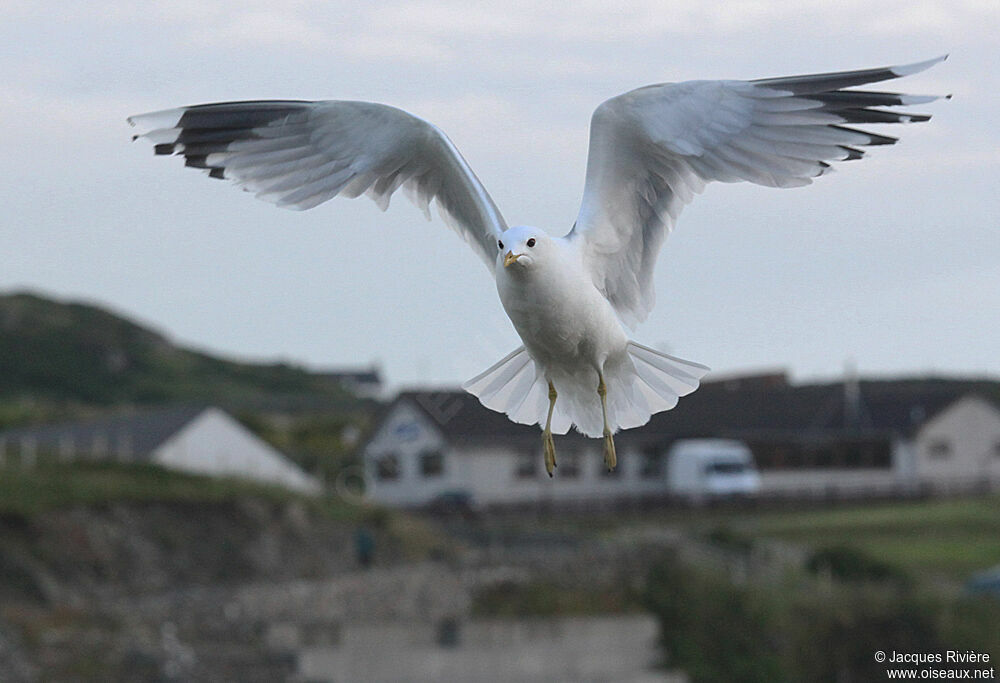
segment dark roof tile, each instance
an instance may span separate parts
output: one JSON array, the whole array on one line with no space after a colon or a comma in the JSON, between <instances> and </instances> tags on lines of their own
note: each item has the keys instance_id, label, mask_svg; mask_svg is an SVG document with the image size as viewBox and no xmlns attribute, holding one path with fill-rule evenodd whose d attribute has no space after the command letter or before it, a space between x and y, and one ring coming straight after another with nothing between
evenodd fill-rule
<instances>
[{"instance_id":1,"label":"dark roof tile","mask_svg":"<svg viewBox=\"0 0 1000 683\"><path fill-rule=\"evenodd\" d=\"M75 450L88 448L96 441L105 440L109 448L115 449L116 439L127 438L132 457L142 459L146 457L161 444L208 408L204 406L183 406L152 411L118 415L83 421L15 428L0 433L0 438L10 443L29 438L39 451L58 451L64 440L72 441Z\"/></svg>"}]
</instances>

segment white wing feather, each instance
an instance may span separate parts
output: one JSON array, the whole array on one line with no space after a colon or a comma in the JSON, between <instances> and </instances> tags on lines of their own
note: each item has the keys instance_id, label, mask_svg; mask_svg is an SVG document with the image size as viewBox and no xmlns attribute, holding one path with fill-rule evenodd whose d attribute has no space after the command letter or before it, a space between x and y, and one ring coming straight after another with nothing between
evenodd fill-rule
<instances>
[{"instance_id":1,"label":"white wing feather","mask_svg":"<svg viewBox=\"0 0 1000 683\"><path fill-rule=\"evenodd\" d=\"M262 199L288 209L309 209L338 195L352 197L366 193L385 211L394 192L401 187L430 219L429 204L434 201L447 224L463 237L493 273L499 235L507 228L503 218L483 186L448 137L434 125L399 109L374 103L342 101L308 102L269 100L198 105L130 117L128 122L140 129L139 136L154 142L156 154L181 154L188 165L207 170L212 177L230 179Z\"/></svg>"},{"instance_id":2,"label":"white wing feather","mask_svg":"<svg viewBox=\"0 0 1000 683\"><path fill-rule=\"evenodd\" d=\"M938 98L849 89L858 85L892 79L921 71L946 58L904 66L750 81L698 81L642 87L601 103L592 116L589 154L583 202L570 239L581 239L585 261L594 282L629 326L645 320L654 303L652 276L658 251L684 206L711 181L745 181L780 188L801 186L832 170L829 162L856 159L864 155L856 146L892 144L897 139L842 126L851 123L895 123L928 120L930 116L900 113L878 107L925 103Z\"/></svg>"}]
</instances>

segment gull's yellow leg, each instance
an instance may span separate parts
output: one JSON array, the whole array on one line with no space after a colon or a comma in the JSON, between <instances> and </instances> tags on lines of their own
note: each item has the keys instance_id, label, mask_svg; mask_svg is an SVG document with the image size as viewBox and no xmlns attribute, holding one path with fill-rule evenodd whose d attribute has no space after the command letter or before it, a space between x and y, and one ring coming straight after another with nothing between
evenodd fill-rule
<instances>
[{"instance_id":1,"label":"gull's yellow leg","mask_svg":"<svg viewBox=\"0 0 1000 683\"><path fill-rule=\"evenodd\" d=\"M601 401L602 411L604 426L603 430L604 444L604 459L609 471L616 469L617 461L615 447L611 430L608 423L606 398L607 390L603 376L599 370L599 382L598 391Z\"/></svg>"},{"instance_id":2,"label":"gull's yellow leg","mask_svg":"<svg viewBox=\"0 0 1000 683\"><path fill-rule=\"evenodd\" d=\"M549 405L546 423L542 436L544 460L546 470L549 476L553 477L553 471L556 466L554 443L551 430L551 422L557 394L554 386L550 380L548 383L549 395Z\"/></svg>"}]
</instances>

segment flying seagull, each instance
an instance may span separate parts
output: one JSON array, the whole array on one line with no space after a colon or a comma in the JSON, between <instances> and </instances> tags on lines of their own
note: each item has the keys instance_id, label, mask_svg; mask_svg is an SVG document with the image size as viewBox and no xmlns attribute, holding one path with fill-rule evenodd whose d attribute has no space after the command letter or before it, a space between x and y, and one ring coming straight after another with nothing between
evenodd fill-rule
<instances>
[{"instance_id":1,"label":"flying seagull","mask_svg":"<svg viewBox=\"0 0 1000 683\"><path fill-rule=\"evenodd\" d=\"M861 159L864 146L894 144L897 138L860 130L852 124L925 122L930 116L885 109L940 99L854 88L921 72L944 58L901 66L745 81L693 81L645 86L602 102L592 116L584 195L576 223L566 235L556 238L533 226L508 227L493 200L449 138L433 124L397 108L369 102L264 100L202 104L129 117L158 155L180 154L187 165L205 170L211 178L229 179L262 199L290 209L310 209L334 197L369 195L384 211L396 189L403 188L430 219L429 204L435 203L442 218L466 241L494 274L499 297L524 345L462 386L486 405L518 423L542 425L544 463L550 477L556 464L553 434L564 434L572 426L587 436L603 438L604 461L610 470L617 466L613 433L645 424L653 414L673 408L681 397L694 391L709 368L658 352L631 340L626 331L646 318L654 305L653 272L658 251L684 206L711 181L745 181L777 188L804 186L833 169L830 162Z\"/></svg>"}]
</instances>

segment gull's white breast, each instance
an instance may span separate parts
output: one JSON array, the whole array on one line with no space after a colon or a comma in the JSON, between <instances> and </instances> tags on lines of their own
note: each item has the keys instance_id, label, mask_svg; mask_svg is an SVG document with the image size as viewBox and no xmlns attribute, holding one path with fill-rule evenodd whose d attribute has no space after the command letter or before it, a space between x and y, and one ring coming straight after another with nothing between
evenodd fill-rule
<instances>
[{"instance_id":1,"label":"gull's white breast","mask_svg":"<svg viewBox=\"0 0 1000 683\"><path fill-rule=\"evenodd\" d=\"M496 274L497 289L502 303L530 355L550 372L572 372L587 368L598 369L609 356L624 353L627 337L610 304L594 285L584 268L576 246L557 237L551 241L553 247L545 258L526 265L514 264L509 267L498 266Z\"/></svg>"}]
</instances>

